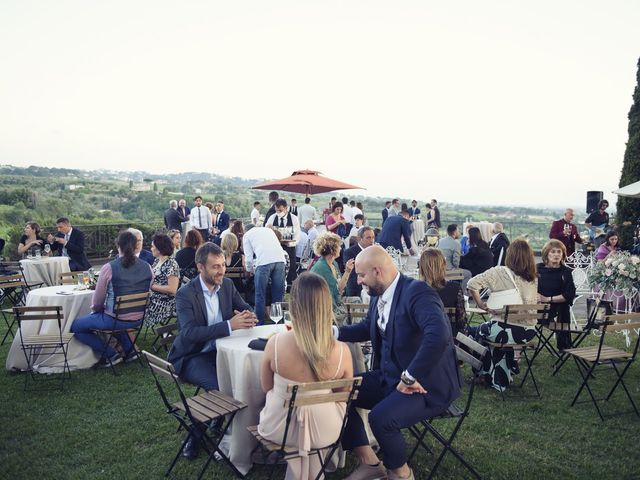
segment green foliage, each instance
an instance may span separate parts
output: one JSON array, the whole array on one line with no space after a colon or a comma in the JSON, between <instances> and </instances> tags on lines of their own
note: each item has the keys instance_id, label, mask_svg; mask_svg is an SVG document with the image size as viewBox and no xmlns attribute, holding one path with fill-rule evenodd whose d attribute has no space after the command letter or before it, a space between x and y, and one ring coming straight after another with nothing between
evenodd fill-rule
<instances>
[{"instance_id":1,"label":"green foliage","mask_svg":"<svg viewBox=\"0 0 640 480\"><path fill-rule=\"evenodd\" d=\"M628 115L629 121L628 130L629 138L625 152L623 165L620 178L619 187L623 187L635 182L640 181L640 58L638 61L637 82L633 96L633 103ZM640 199L619 196L617 203L617 223L620 225L626 222L631 222L635 224L640 214Z\"/></svg>"}]
</instances>

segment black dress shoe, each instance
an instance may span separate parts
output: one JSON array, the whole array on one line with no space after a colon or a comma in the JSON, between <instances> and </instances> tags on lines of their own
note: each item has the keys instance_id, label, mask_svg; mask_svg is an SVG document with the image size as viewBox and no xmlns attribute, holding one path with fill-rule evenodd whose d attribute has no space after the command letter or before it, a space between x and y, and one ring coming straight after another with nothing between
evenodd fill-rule
<instances>
[{"instance_id":1,"label":"black dress shoe","mask_svg":"<svg viewBox=\"0 0 640 480\"><path fill-rule=\"evenodd\" d=\"M197 458L199 451L199 439L194 439L192 435L183 448L182 452L182 456L189 460L193 460L193 459Z\"/></svg>"}]
</instances>

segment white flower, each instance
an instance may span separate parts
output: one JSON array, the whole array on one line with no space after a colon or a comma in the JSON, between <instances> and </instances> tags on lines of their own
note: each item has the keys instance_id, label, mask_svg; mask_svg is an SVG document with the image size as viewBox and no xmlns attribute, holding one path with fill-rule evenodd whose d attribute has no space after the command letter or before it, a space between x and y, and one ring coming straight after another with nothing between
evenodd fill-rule
<instances>
[{"instance_id":1,"label":"white flower","mask_svg":"<svg viewBox=\"0 0 640 480\"><path fill-rule=\"evenodd\" d=\"M633 265L637 265L640 264L640 257L636 256L631 256L631 261Z\"/></svg>"},{"instance_id":2,"label":"white flower","mask_svg":"<svg viewBox=\"0 0 640 480\"><path fill-rule=\"evenodd\" d=\"M622 271L625 270L625 265L621 263L618 265L618 269Z\"/></svg>"}]
</instances>

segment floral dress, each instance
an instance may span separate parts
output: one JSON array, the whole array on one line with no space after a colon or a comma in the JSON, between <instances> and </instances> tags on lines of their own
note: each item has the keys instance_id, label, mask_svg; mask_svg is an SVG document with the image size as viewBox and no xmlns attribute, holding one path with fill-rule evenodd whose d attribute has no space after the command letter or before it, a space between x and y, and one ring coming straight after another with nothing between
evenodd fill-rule
<instances>
[{"instance_id":1,"label":"floral dress","mask_svg":"<svg viewBox=\"0 0 640 480\"><path fill-rule=\"evenodd\" d=\"M152 291L145 318L145 325L152 327L157 325L166 323L168 319L175 315L176 301L174 295ZM167 286L170 276L180 277L178 264L174 258L169 258L160 265L158 259L154 262L153 269L154 277L153 284L158 285Z\"/></svg>"}]
</instances>

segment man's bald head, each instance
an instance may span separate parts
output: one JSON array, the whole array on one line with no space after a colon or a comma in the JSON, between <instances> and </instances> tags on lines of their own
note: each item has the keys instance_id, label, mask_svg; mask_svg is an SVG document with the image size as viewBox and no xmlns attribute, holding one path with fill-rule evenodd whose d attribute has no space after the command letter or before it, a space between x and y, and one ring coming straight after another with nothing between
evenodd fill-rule
<instances>
[{"instance_id":1,"label":"man's bald head","mask_svg":"<svg viewBox=\"0 0 640 480\"><path fill-rule=\"evenodd\" d=\"M493 226L493 233L495 233L495 234L503 232L503 225L500 223L494 223Z\"/></svg>"},{"instance_id":2,"label":"man's bald head","mask_svg":"<svg viewBox=\"0 0 640 480\"><path fill-rule=\"evenodd\" d=\"M368 247L358 254L355 261L355 266L358 283L364 286L370 295L379 296L389 287L397 275L398 271L393 261L387 252L380 245L373 245Z\"/></svg>"}]
</instances>

